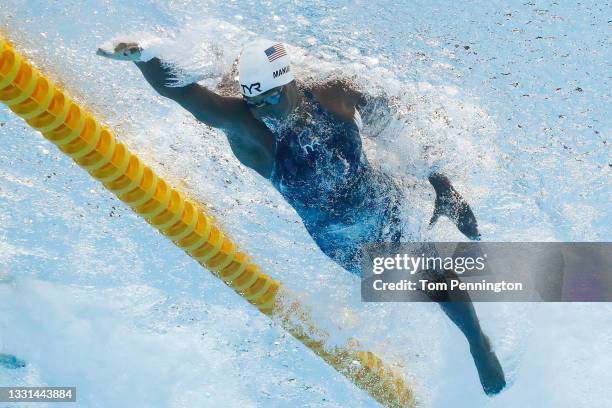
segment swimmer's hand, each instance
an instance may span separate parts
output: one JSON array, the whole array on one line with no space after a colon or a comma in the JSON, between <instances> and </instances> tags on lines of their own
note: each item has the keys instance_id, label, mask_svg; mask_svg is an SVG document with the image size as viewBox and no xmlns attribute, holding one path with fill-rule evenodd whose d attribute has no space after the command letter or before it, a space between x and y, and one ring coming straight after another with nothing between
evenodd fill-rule
<instances>
[{"instance_id":1,"label":"swimmer's hand","mask_svg":"<svg viewBox=\"0 0 612 408\"><path fill-rule=\"evenodd\" d=\"M107 58L124 61L142 61L142 55L143 49L136 43L129 43L121 42L115 46L114 50L106 50L102 48L98 48L96 54Z\"/></svg>"}]
</instances>

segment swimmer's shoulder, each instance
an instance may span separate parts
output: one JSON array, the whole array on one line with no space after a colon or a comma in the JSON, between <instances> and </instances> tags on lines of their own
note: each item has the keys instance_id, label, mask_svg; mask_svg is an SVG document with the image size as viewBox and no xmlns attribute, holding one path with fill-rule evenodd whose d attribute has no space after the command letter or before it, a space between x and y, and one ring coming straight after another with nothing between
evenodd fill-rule
<instances>
[{"instance_id":1,"label":"swimmer's shoulder","mask_svg":"<svg viewBox=\"0 0 612 408\"><path fill-rule=\"evenodd\" d=\"M353 123L359 106L365 105L365 99L361 93L356 90L349 81L339 79L335 79L330 81L314 86L311 91L319 101L324 108L340 119L348 123Z\"/></svg>"}]
</instances>

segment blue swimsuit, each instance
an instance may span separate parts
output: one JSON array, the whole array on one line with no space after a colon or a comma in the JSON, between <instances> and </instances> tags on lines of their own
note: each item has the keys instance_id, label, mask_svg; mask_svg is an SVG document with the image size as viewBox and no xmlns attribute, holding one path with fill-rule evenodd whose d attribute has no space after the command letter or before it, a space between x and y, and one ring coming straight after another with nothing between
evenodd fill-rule
<instances>
[{"instance_id":1,"label":"blue swimsuit","mask_svg":"<svg viewBox=\"0 0 612 408\"><path fill-rule=\"evenodd\" d=\"M296 115L277 130L275 160L271 181L302 219L307 230L323 252L350 272L360 274L360 252L362 244L380 242L399 242L401 238L400 205L403 196L399 187L387 176L370 165L362 150L359 123L340 120L324 109L311 92L305 90L307 114Z\"/></svg>"}]
</instances>

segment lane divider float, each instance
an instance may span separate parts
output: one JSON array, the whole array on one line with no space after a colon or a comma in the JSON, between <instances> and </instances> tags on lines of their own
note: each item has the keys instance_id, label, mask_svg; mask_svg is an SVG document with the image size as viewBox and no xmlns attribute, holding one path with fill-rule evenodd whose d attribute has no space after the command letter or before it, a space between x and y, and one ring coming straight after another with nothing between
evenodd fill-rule
<instances>
[{"instance_id":1,"label":"lane divider float","mask_svg":"<svg viewBox=\"0 0 612 408\"><path fill-rule=\"evenodd\" d=\"M326 346L329 334L316 328L307 309L277 280L263 273L257 265L226 236L202 207L171 186L117 140L111 131L99 123L91 114L76 103L62 90L37 70L4 39L0 36L0 101L50 141L149 223L259 310L279 323L282 327L355 384L367 392L381 404L388 407L412 407L416 405L412 389L398 371L385 365L382 360L371 352L355 350L354 346Z\"/></svg>"}]
</instances>

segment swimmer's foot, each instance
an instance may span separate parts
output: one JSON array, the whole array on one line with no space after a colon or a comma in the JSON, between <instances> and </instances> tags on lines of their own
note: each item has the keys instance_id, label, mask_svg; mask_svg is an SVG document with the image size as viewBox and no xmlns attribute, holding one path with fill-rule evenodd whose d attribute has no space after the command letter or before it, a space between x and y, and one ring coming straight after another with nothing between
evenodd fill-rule
<instances>
[{"instance_id":1,"label":"swimmer's foot","mask_svg":"<svg viewBox=\"0 0 612 408\"><path fill-rule=\"evenodd\" d=\"M430 221L430 225L434 224L440 216L445 215L454 222L457 227L464 235L473 240L479 240L480 238L476 219L470 207L460 194L455 190L446 176L438 173L434 173L429 176L429 180L436 192L436 196L434 213Z\"/></svg>"},{"instance_id":2,"label":"swimmer's foot","mask_svg":"<svg viewBox=\"0 0 612 408\"><path fill-rule=\"evenodd\" d=\"M489 339L483 335L479 344L470 346L470 350L474 360L482 387L486 394L490 396L497 394L506 386L506 382L504 373L500 363L496 355L491 349Z\"/></svg>"}]
</instances>

